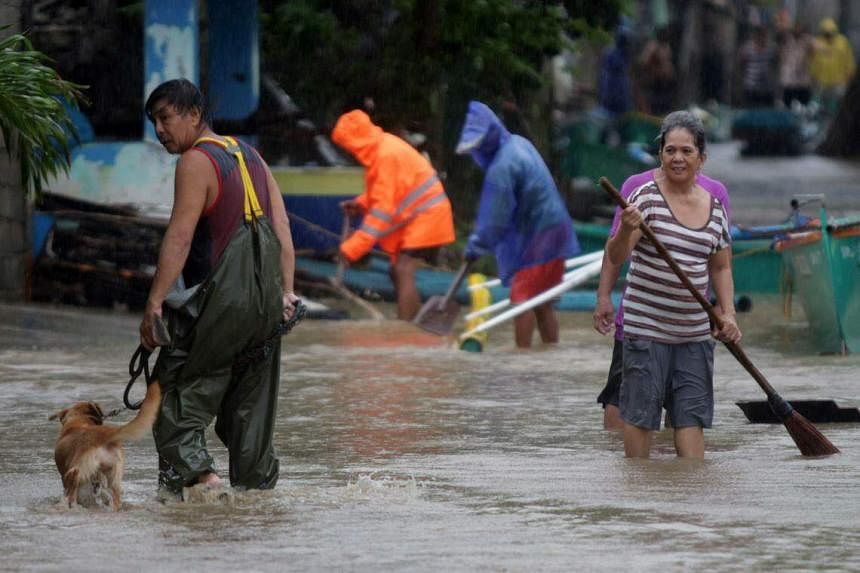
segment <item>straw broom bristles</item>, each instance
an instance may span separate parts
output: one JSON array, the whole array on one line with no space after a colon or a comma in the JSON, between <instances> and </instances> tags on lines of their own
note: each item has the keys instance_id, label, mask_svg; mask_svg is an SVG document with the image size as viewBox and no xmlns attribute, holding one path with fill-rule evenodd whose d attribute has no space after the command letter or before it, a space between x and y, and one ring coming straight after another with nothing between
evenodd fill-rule
<instances>
[{"instance_id":1,"label":"straw broom bristles","mask_svg":"<svg viewBox=\"0 0 860 573\"><path fill-rule=\"evenodd\" d=\"M803 456L823 456L835 454L840 452L815 426L799 413L785 400L769 387L771 391L768 396L768 402L772 410L783 423ZM743 364L746 357L738 348L736 352L732 352L739 361ZM730 351L734 349L730 347Z\"/></svg>"},{"instance_id":2,"label":"straw broom bristles","mask_svg":"<svg viewBox=\"0 0 860 573\"><path fill-rule=\"evenodd\" d=\"M790 417L783 420L784 425L803 456L825 456L840 453L840 450L836 447L810 422L804 417L796 411L793 411Z\"/></svg>"}]
</instances>

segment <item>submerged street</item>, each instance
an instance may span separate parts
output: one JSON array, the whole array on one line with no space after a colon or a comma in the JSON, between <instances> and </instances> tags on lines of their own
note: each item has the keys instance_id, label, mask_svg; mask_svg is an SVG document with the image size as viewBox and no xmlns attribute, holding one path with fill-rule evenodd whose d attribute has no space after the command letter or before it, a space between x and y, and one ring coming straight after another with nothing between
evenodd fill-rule
<instances>
[{"instance_id":1,"label":"submerged street","mask_svg":"<svg viewBox=\"0 0 860 573\"><path fill-rule=\"evenodd\" d=\"M590 313L563 313L560 345L524 353L513 351L509 326L493 331L484 353L463 353L444 340L397 321L304 321L284 340L279 416L275 426L275 444L281 460L280 481L274 491L237 493L234 504L161 502L156 497L156 455L151 437L127 445L123 511L64 508L52 452L59 424L47 416L79 400L96 400L107 410L120 406L129 359L137 344L137 314L47 306L0 306L0 502L0 544L4 570L115 570L132 565L139 569L428 571L455 570L613 570L631 566L638 571L854 570L860 567L860 534L855 527L860 501L855 493L860 457L856 424L818 426L843 454L821 459L802 458L782 425L751 425L734 402L764 398L755 383L722 347L716 351L715 428L706 431L706 462L675 459L670 432L659 433L651 461L624 459L620 437L601 430L602 411L594 400L605 382L612 342L592 331ZM752 313L739 315L747 354L786 400L835 398L841 406L857 406L856 376L860 356L816 356L801 313L785 318L778 297L754 300ZM220 468L226 468L226 452L211 431L208 442ZM127 411L110 422L121 423L131 418Z\"/></svg>"}]
</instances>

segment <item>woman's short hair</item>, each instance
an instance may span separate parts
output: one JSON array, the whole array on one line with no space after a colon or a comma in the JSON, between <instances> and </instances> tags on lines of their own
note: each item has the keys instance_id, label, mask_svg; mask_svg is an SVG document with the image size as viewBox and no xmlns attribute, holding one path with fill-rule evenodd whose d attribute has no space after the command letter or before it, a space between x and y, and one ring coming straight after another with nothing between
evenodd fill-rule
<instances>
[{"instance_id":1,"label":"woman's short hair","mask_svg":"<svg viewBox=\"0 0 860 573\"><path fill-rule=\"evenodd\" d=\"M691 112L684 110L670 112L663 120L658 138L659 140L659 148L662 152L665 142L666 134L678 128L686 129L693 137L694 143L700 154L704 154L706 145L704 126L699 118Z\"/></svg>"},{"instance_id":2,"label":"woman's short hair","mask_svg":"<svg viewBox=\"0 0 860 573\"><path fill-rule=\"evenodd\" d=\"M195 108L199 110L202 118L207 124L211 124L211 119L209 107L203 94L197 86L187 79L182 78L166 81L155 88L148 98L145 104L145 114L153 122L152 109L158 102L163 100L174 107L178 113L183 114L188 112Z\"/></svg>"}]
</instances>

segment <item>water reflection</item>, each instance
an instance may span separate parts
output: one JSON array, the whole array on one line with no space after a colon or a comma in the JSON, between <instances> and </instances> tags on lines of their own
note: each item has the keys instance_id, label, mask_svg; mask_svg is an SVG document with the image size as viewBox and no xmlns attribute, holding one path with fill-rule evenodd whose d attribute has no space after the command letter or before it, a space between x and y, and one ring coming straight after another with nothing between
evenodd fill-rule
<instances>
[{"instance_id":1,"label":"water reflection","mask_svg":"<svg viewBox=\"0 0 860 573\"><path fill-rule=\"evenodd\" d=\"M483 354L460 353L447 341L397 322L305 322L285 339L283 378L275 443L282 462L282 478L275 491L241 493L231 505L160 504L155 497L155 455L151 438L127 447L124 512L65 511L60 503L60 483L51 455L58 426L46 420L49 413L78 399L95 399L110 409L119 404L128 360L136 344L137 316L61 309L4 306L0 308L0 540L6 570L114 570L132 563L144 569L283 570L563 570L612 570L633 565L636 570L857 570L860 566L860 535L854 525L860 505L855 490L859 464L856 424L820 427L844 454L824 459L802 458L782 425L749 425L734 401L761 398L760 389L723 349L717 351L715 427L706 432L706 461L675 459L670 431L656 434L654 457L650 461L624 459L620 438L601 430L602 412L594 400L604 382L611 344L591 331L588 314L562 314L562 344L534 352L514 353L509 331L493 332ZM783 334L803 332L798 318L782 319L778 304L757 301L752 315L741 316L747 353L783 396L801 398L834 397L856 406L858 357L820 357L803 351L807 343ZM212 454L224 465L227 454L211 433Z\"/></svg>"}]
</instances>

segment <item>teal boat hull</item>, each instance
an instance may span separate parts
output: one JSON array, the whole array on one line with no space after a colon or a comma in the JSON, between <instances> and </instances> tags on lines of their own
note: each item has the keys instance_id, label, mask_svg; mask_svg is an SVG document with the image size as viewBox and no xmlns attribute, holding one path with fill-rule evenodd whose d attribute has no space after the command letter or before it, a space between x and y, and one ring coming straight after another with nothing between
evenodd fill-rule
<instances>
[{"instance_id":1,"label":"teal boat hull","mask_svg":"<svg viewBox=\"0 0 860 573\"><path fill-rule=\"evenodd\" d=\"M783 259L772 247L772 239L768 238L733 239L733 275L735 292L740 295L763 294L779 294L783 288ZM583 253L593 252L604 248L608 235L609 227L606 225L577 222L574 224Z\"/></svg>"},{"instance_id":2,"label":"teal boat hull","mask_svg":"<svg viewBox=\"0 0 860 573\"><path fill-rule=\"evenodd\" d=\"M820 353L843 353L860 351L860 225L826 230L823 234L817 231L794 235L776 244L785 264L792 294L799 300L809 325L811 337Z\"/></svg>"},{"instance_id":3,"label":"teal boat hull","mask_svg":"<svg viewBox=\"0 0 860 573\"><path fill-rule=\"evenodd\" d=\"M345 285L355 292L371 292L390 302L395 299L394 289L388 272L389 268L388 262L382 258L372 257L369 263L362 268L350 267L344 273L343 280ZM425 301L431 297L444 295L454 278L456 273L431 269L419 269L416 273L416 284L421 298ZM558 311L592 311L596 305L596 290L571 290L559 296L554 305ZM297 256L296 263L297 271L310 280L325 282L336 274L336 265L330 262ZM492 301L497 302L509 297L509 289L501 286L489 288ZM454 294L455 300L464 305L470 304L469 292L464 284ZM617 307L621 297L616 293L613 298L613 302Z\"/></svg>"}]
</instances>

